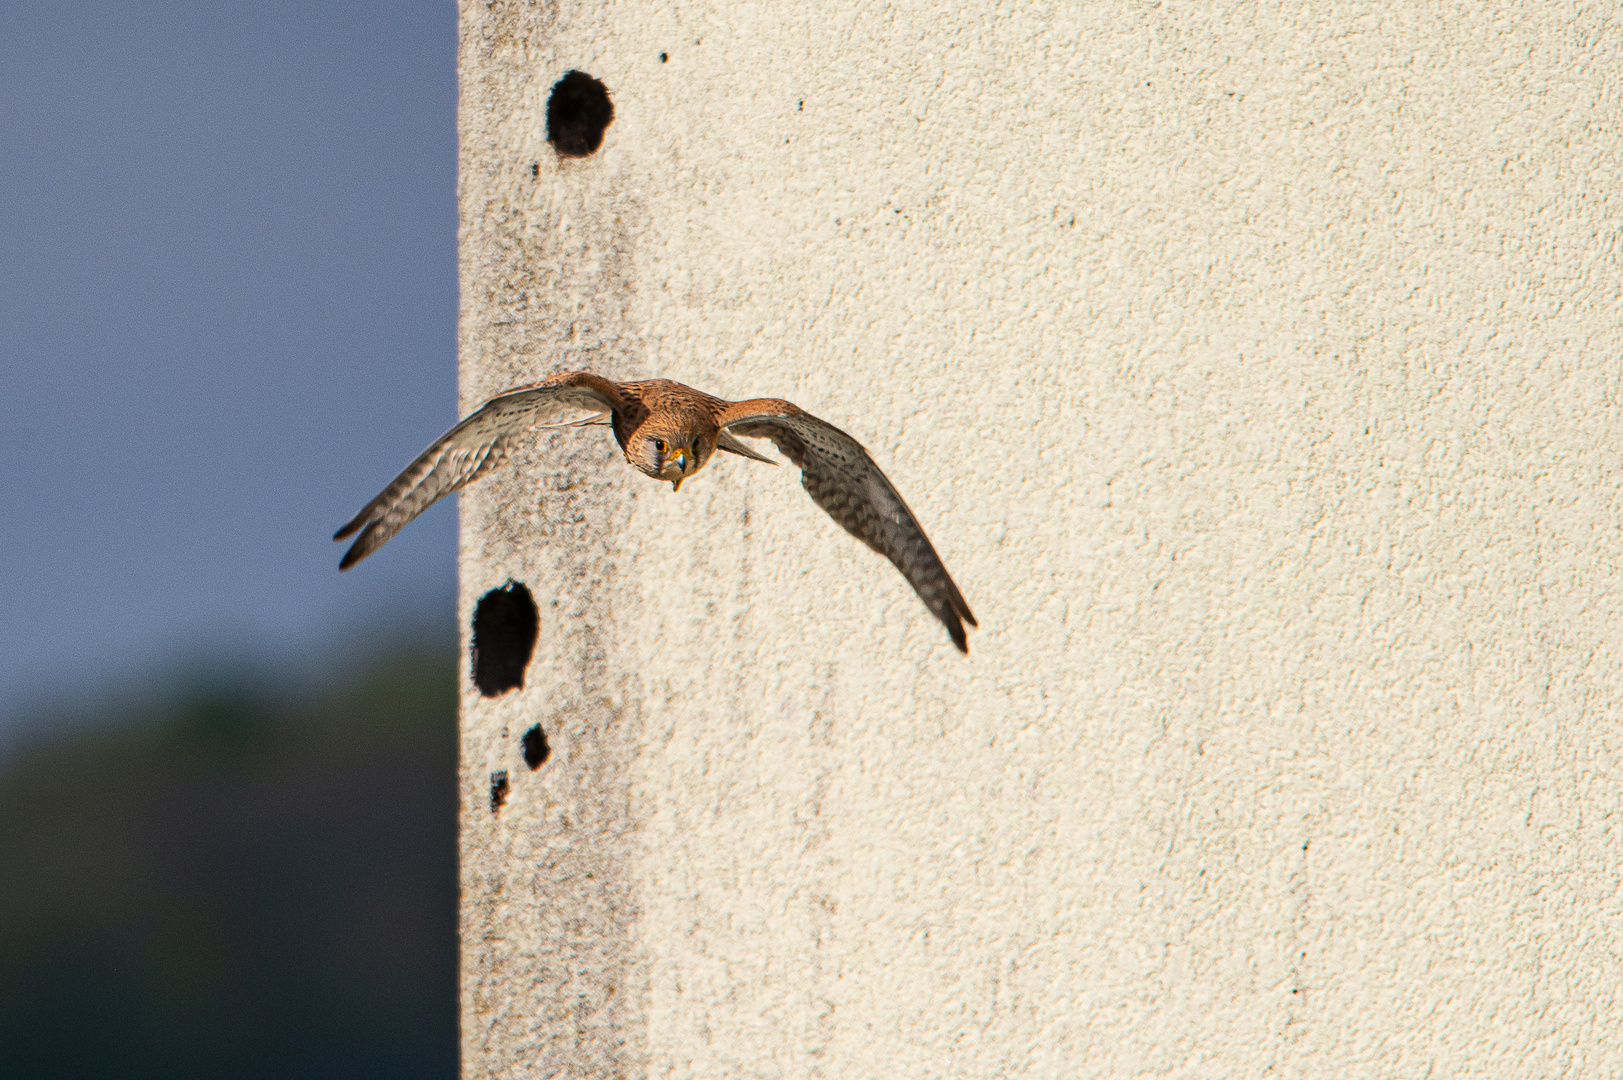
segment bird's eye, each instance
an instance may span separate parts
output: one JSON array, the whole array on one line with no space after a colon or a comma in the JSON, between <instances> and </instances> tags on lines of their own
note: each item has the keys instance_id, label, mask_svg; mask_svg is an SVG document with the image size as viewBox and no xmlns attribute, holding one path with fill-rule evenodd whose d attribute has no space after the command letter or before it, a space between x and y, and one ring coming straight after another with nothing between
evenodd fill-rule
<instances>
[{"instance_id":1,"label":"bird's eye","mask_svg":"<svg viewBox=\"0 0 1623 1080\"><path fill-rule=\"evenodd\" d=\"M669 447L664 439L655 439L655 447L658 452L662 454L666 453Z\"/></svg>"}]
</instances>

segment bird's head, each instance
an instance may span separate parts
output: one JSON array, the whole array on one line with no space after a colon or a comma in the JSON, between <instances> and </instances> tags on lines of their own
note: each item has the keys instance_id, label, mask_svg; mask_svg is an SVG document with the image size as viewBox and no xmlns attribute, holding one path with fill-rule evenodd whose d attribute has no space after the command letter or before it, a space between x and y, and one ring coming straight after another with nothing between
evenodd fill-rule
<instances>
[{"instance_id":1,"label":"bird's head","mask_svg":"<svg viewBox=\"0 0 1623 1080\"><path fill-rule=\"evenodd\" d=\"M679 490L682 482L700 470L707 461L714 447L706 445L704 440L699 436L675 430L645 430L638 433L637 441L627 456L633 466L654 479L671 482L674 490Z\"/></svg>"}]
</instances>

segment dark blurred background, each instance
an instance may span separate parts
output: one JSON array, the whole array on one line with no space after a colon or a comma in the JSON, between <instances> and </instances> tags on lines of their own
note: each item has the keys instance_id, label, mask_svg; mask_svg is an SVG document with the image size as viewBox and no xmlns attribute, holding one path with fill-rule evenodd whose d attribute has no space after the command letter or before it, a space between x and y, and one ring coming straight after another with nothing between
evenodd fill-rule
<instances>
[{"instance_id":1,"label":"dark blurred background","mask_svg":"<svg viewBox=\"0 0 1623 1080\"><path fill-rule=\"evenodd\" d=\"M438 507L376 558L340 577L331 533L455 418L455 6L447 0L337 3L144 0L63 6L0 0L0 526L0 1077L451 1077L456 1068L454 512Z\"/></svg>"}]
</instances>

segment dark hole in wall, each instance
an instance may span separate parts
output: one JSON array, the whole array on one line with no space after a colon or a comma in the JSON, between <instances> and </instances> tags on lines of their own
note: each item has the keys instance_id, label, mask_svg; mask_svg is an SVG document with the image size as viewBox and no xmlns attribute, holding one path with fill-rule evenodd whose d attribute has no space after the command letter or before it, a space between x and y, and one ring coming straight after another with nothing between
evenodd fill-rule
<instances>
[{"instance_id":1,"label":"dark hole in wall","mask_svg":"<svg viewBox=\"0 0 1623 1080\"><path fill-rule=\"evenodd\" d=\"M538 611L532 595L522 583L509 581L505 586L486 593L477 604L472 623L472 679L482 695L492 697L523 686L524 672L533 654L538 632Z\"/></svg>"},{"instance_id":2,"label":"dark hole in wall","mask_svg":"<svg viewBox=\"0 0 1623 1080\"><path fill-rule=\"evenodd\" d=\"M581 71L571 69L553 86L547 105L547 138L562 157L584 157L596 152L601 146L605 130L613 120L614 110L607 89L600 81Z\"/></svg>"},{"instance_id":3,"label":"dark hole in wall","mask_svg":"<svg viewBox=\"0 0 1623 1080\"><path fill-rule=\"evenodd\" d=\"M497 812L504 804L510 789L507 770L503 770L491 773L490 782L490 808L492 813Z\"/></svg>"},{"instance_id":4,"label":"dark hole in wall","mask_svg":"<svg viewBox=\"0 0 1623 1080\"><path fill-rule=\"evenodd\" d=\"M521 738L523 760L532 771L544 764L550 755L550 747L545 734L539 724L530 728Z\"/></svg>"}]
</instances>

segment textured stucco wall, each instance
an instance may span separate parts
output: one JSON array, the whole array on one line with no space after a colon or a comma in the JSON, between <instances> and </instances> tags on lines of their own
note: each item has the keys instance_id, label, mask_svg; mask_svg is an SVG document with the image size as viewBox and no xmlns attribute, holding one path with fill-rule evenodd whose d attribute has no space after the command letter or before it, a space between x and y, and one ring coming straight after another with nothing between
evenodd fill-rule
<instances>
[{"instance_id":1,"label":"textured stucco wall","mask_svg":"<svg viewBox=\"0 0 1623 1080\"><path fill-rule=\"evenodd\" d=\"M462 500L463 627L481 593L514 577L538 597L541 641L522 692L464 699L464 1066L469 1077L1535 1076L1623 1074L1623 781L1620 436L1619 128L1623 30L1611 5L1091 3L464 3L462 7L462 405L561 368L674 377L725 397L782 394L861 438L909 499L983 622L962 659L895 572L816 511L790 470L722 460L677 495L625 469L606 433L547 435ZM606 82L619 114L597 156L561 161L544 141L547 92L572 67ZM540 722L554 747L544 768L525 769L517 738ZM509 800L493 814L487 778L509 771Z\"/></svg>"}]
</instances>

